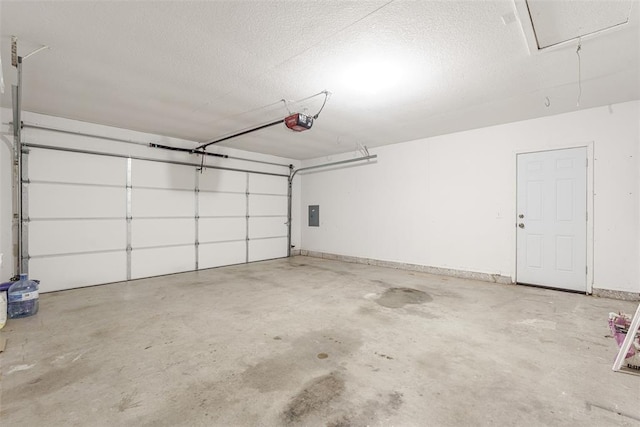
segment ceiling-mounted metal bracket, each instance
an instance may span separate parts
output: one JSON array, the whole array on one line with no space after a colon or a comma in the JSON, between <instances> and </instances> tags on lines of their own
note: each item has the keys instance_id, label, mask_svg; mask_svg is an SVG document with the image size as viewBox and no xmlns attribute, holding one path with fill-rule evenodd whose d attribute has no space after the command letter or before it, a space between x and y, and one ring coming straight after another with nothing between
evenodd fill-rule
<instances>
[{"instance_id":1,"label":"ceiling-mounted metal bracket","mask_svg":"<svg viewBox=\"0 0 640 427\"><path fill-rule=\"evenodd\" d=\"M222 158L229 158L229 156L227 155L216 153L206 152L201 150L195 149L183 148L179 147L175 147L154 143L148 143L149 147L154 148L159 148L168 150L173 151L186 152L190 154L196 154L201 155L199 154L210 156Z\"/></svg>"},{"instance_id":2,"label":"ceiling-mounted metal bracket","mask_svg":"<svg viewBox=\"0 0 640 427\"><path fill-rule=\"evenodd\" d=\"M224 137L203 143L196 148L195 151L203 150L210 145L225 141L234 138L241 136L276 125L281 123L285 123L286 119L287 118L283 118L264 124L255 127L240 131ZM324 94L325 96L322 106L316 114L312 116L314 120L317 119L320 114L324 108L328 99L331 94L328 90L323 90L323 91L297 102L299 102L313 98L313 97ZM291 113L285 99L282 99L288 111Z\"/></svg>"}]
</instances>

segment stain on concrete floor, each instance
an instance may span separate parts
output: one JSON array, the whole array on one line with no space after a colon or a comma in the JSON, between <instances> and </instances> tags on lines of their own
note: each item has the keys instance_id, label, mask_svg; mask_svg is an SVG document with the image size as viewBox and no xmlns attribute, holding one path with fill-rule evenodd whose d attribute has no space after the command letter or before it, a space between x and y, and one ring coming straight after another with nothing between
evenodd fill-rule
<instances>
[{"instance_id":1,"label":"stain on concrete floor","mask_svg":"<svg viewBox=\"0 0 640 427\"><path fill-rule=\"evenodd\" d=\"M141 406L141 401L136 399L137 392L135 391L124 395L121 399L118 405L118 411L123 412L129 409L135 408Z\"/></svg>"},{"instance_id":2,"label":"stain on concrete floor","mask_svg":"<svg viewBox=\"0 0 640 427\"><path fill-rule=\"evenodd\" d=\"M326 411L330 402L340 396L345 388L344 378L343 380L336 371L316 378L306 384L304 388L293 397L287 406L283 413L283 420L287 425L298 424L303 422L309 416L318 412L322 413Z\"/></svg>"},{"instance_id":3,"label":"stain on concrete floor","mask_svg":"<svg viewBox=\"0 0 640 427\"><path fill-rule=\"evenodd\" d=\"M301 378L308 378L308 371L315 369L326 369L325 363L329 362L336 364L348 359L349 355L362 346L363 342L358 331L344 330L325 329L321 330L310 331L293 339L285 338L276 342L270 341L271 345L277 345L278 352L269 357L260 359L240 373L241 387L258 389L261 393L279 390L289 390L298 383Z\"/></svg>"},{"instance_id":4,"label":"stain on concrete floor","mask_svg":"<svg viewBox=\"0 0 640 427\"><path fill-rule=\"evenodd\" d=\"M380 420L387 420L391 417L397 414L404 402L403 393L396 391L386 394L382 393L378 393L375 399L369 399L357 406L347 403L347 407L337 411L326 423L326 427L342 427L380 425Z\"/></svg>"},{"instance_id":5,"label":"stain on concrete floor","mask_svg":"<svg viewBox=\"0 0 640 427\"><path fill-rule=\"evenodd\" d=\"M420 304L432 301L432 297L425 292L412 288L398 287L388 289L375 301L380 305L389 308L401 308L408 304Z\"/></svg>"},{"instance_id":6,"label":"stain on concrete floor","mask_svg":"<svg viewBox=\"0 0 640 427\"><path fill-rule=\"evenodd\" d=\"M81 360L80 362L70 364L60 367L52 367L36 376L28 379L24 385L19 389L12 391L11 396L17 400L24 399L37 399L43 396L58 392L82 381L86 380L92 376L94 368ZM29 372L29 376L34 375Z\"/></svg>"}]
</instances>

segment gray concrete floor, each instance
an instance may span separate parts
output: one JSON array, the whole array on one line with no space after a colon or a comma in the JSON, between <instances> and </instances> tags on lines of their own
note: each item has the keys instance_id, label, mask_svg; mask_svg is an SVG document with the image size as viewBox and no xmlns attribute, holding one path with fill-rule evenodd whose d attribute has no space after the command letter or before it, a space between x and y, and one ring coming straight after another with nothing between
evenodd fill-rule
<instances>
[{"instance_id":1,"label":"gray concrete floor","mask_svg":"<svg viewBox=\"0 0 640 427\"><path fill-rule=\"evenodd\" d=\"M640 425L640 377L610 371L617 348L609 334L606 317L610 311L634 311L635 303L512 285L502 285L305 257L285 259L41 295L40 313L31 318L9 321L2 333L9 343L1 356L1 425L96 426L197 426L450 426L467 425L573 426Z\"/></svg>"}]
</instances>

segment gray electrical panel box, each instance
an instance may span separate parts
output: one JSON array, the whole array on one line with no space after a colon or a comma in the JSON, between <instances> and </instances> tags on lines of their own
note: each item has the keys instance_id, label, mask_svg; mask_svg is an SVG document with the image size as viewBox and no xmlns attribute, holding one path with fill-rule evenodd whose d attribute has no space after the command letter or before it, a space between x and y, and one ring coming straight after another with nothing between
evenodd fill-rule
<instances>
[{"instance_id":1,"label":"gray electrical panel box","mask_svg":"<svg viewBox=\"0 0 640 427\"><path fill-rule=\"evenodd\" d=\"M319 205L309 205L308 208L308 225L311 227L319 227Z\"/></svg>"}]
</instances>

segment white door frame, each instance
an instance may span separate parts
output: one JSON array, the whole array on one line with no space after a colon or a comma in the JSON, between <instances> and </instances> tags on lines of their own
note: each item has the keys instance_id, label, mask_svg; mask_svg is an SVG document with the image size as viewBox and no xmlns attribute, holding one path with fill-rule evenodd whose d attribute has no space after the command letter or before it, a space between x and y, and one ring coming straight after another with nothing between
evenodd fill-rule
<instances>
[{"instance_id":1,"label":"white door frame","mask_svg":"<svg viewBox=\"0 0 640 427\"><path fill-rule=\"evenodd\" d=\"M558 146L541 147L538 149L529 149L513 150L512 162L514 181L512 228L514 247L513 272L513 282L517 284L517 235L516 231L517 223L517 156L520 154L525 154L568 149L575 148L586 148L587 154L587 223L586 236L587 240L586 263L587 267L586 284L586 293L590 295L593 291L594 275L594 197L595 193L594 189L595 167L595 141L577 143Z\"/></svg>"}]
</instances>

